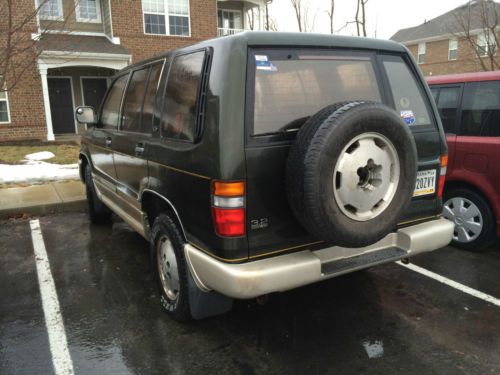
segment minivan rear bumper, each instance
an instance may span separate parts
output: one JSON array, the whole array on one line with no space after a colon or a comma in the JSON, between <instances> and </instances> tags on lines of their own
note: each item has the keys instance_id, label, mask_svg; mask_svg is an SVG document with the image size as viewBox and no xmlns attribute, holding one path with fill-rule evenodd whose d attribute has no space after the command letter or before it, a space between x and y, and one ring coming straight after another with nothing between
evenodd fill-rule
<instances>
[{"instance_id":1,"label":"minivan rear bumper","mask_svg":"<svg viewBox=\"0 0 500 375\"><path fill-rule=\"evenodd\" d=\"M413 256L422 253L438 249L449 244L452 238L454 224L446 219L440 218L400 229L388 235L380 241L367 247L354 249L335 246L313 251L307 250L241 264L228 264L220 261L208 255L189 244L185 245L185 255L188 266L198 287L205 291L214 290L224 295L235 298L251 298L274 292L281 292L375 265Z\"/></svg>"}]
</instances>

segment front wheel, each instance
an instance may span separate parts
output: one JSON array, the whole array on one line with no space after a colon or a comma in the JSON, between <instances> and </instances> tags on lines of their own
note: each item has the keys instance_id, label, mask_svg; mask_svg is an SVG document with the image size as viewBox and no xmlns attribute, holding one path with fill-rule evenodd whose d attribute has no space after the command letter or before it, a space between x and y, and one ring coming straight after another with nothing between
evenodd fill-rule
<instances>
[{"instance_id":1,"label":"front wheel","mask_svg":"<svg viewBox=\"0 0 500 375\"><path fill-rule=\"evenodd\" d=\"M495 226L494 216L488 203L481 195L472 190L466 189L454 189L445 193L443 209L443 216L451 221L453 221L455 225L453 236L452 245L466 250L475 251L479 251L483 250L491 244L495 237L494 232Z\"/></svg>"},{"instance_id":2,"label":"front wheel","mask_svg":"<svg viewBox=\"0 0 500 375\"><path fill-rule=\"evenodd\" d=\"M174 222L168 215L161 214L155 219L151 233L151 261L154 274L159 288L161 303L168 315L179 321L186 321L191 319L189 303L187 272L183 249L184 241L177 227Z\"/></svg>"}]
</instances>

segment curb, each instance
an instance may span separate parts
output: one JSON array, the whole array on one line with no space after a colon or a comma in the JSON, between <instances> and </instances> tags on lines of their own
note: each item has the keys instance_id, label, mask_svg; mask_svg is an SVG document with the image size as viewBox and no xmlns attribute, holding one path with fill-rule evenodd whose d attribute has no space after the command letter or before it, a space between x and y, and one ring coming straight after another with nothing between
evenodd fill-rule
<instances>
[{"instance_id":1,"label":"curb","mask_svg":"<svg viewBox=\"0 0 500 375\"><path fill-rule=\"evenodd\" d=\"M4 209L0 209L0 219L14 218L26 215L45 215L54 213L69 212L82 212L86 211L86 207L87 203L85 199L80 200L76 200L67 202L62 202L45 204L21 207L12 208Z\"/></svg>"}]
</instances>

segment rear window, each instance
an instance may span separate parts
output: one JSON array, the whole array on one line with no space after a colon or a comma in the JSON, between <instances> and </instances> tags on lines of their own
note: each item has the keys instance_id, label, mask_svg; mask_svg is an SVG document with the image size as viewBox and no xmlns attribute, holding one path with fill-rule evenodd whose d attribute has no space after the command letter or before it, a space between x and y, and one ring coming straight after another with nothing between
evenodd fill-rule
<instances>
[{"instance_id":1,"label":"rear window","mask_svg":"<svg viewBox=\"0 0 500 375\"><path fill-rule=\"evenodd\" d=\"M328 105L347 100L369 100L381 102L381 96L377 83L372 60L370 56L345 55L345 56L321 53L316 54L296 52L256 51L252 57L255 76L254 107L254 122L253 135L264 135L296 131L312 115Z\"/></svg>"}]
</instances>

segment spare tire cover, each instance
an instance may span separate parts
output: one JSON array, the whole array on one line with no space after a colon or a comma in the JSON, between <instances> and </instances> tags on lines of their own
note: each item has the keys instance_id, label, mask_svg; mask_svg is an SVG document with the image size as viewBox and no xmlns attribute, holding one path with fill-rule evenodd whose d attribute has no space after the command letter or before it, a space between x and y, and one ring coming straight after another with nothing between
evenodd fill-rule
<instances>
[{"instance_id":1,"label":"spare tire cover","mask_svg":"<svg viewBox=\"0 0 500 375\"><path fill-rule=\"evenodd\" d=\"M415 142L411 131L394 110L380 103L368 102L351 102L331 105L315 114L302 126L292 147L287 161L286 182L289 203L298 221L316 238L337 245L348 247L360 247L369 245L381 239L394 230L399 219L411 200L415 186L417 167L417 155Z\"/></svg>"}]
</instances>

